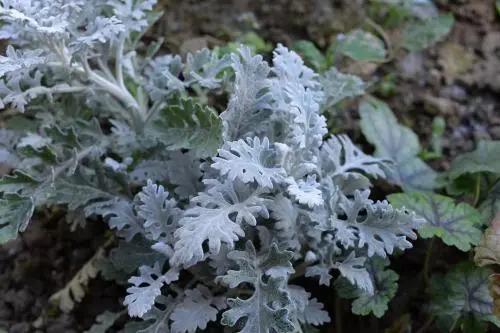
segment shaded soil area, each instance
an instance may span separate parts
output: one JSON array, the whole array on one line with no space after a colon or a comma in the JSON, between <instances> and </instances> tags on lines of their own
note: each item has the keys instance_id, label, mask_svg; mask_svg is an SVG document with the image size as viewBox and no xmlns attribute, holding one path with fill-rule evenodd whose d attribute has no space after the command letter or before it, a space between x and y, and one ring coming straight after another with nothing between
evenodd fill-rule
<instances>
[{"instance_id":1,"label":"shaded soil area","mask_svg":"<svg viewBox=\"0 0 500 333\"><path fill-rule=\"evenodd\" d=\"M461 152L471 150L479 139L500 139L500 21L494 10L494 1L479 0L445 1L436 1L441 11L455 13L456 23L450 36L436 46L421 53L412 55L398 54L393 62L369 70L363 77L371 82L393 72L397 73L394 91L383 99L388 102L401 122L411 127L419 134L424 146L429 144L433 118L440 115L446 122L446 133L443 139L444 157L432 164L439 169L445 168L452 157ZM20 239L0 247L0 332L19 333L74 333L88 329L97 315L107 309L115 309L124 297L124 290L97 278L92 280L84 299L72 312L65 314L49 303L49 297L63 287L104 242L105 226L94 223L70 233L70 227L63 217L50 220L42 211ZM321 49L326 49L339 33L360 25L359 14L363 1L289 0L187 0L181 1L160 1L166 12L165 17L152 30L146 38L165 37L164 48L166 52L184 53L206 46L221 45L250 30L255 31L267 41L289 45L297 39L313 40ZM412 293L420 282L418 277L426 253L422 241L417 241L415 248L393 261L393 269L401 274L399 291L384 319L365 317L360 319L351 315L348 302L335 303L333 292L327 289L313 290L309 280L304 282L325 304L332 316L340 315L344 332L383 332L391 326L390 332L402 332L406 322L412 322L412 332L416 332L426 324L428 318L422 305L426 295ZM436 243L431 258L431 265L442 272L461 259L460 254ZM338 127L356 138L360 137L356 112L347 110L337 117ZM335 320L333 325L324 328L325 332L335 332ZM390 31L388 36L397 35L397 31Z\"/></svg>"}]
</instances>

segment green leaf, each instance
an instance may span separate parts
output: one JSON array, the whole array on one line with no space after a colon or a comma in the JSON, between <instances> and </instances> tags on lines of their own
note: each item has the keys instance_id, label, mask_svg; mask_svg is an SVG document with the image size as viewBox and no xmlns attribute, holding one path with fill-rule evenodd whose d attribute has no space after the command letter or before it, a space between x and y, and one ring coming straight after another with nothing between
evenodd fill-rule
<instances>
[{"instance_id":1,"label":"green leaf","mask_svg":"<svg viewBox=\"0 0 500 333\"><path fill-rule=\"evenodd\" d=\"M481 213L482 219L483 224L489 225L491 222L500 211L500 182L499 182L493 186L488 193L486 198L481 204L478 208L479 212Z\"/></svg>"},{"instance_id":2,"label":"green leaf","mask_svg":"<svg viewBox=\"0 0 500 333\"><path fill-rule=\"evenodd\" d=\"M491 316L493 308L493 300L488 289L489 277L493 272L489 269L476 267L471 262L464 262L454 267L452 271L444 275L435 274L431 281L430 292L432 299L429 309L431 314L436 317L437 326L442 329L448 331L453 327L458 326L462 328L472 325L470 321L472 316L476 320L495 323L495 319Z\"/></svg>"},{"instance_id":3,"label":"green leaf","mask_svg":"<svg viewBox=\"0 0 500 333\"><path fill-rule=\"evenodd\" d=\"M203 107L199 104L195 103L192 99L183 99L176 103L168 106L162 110L155 116L150 125L151 131L149 134L156 138L170 150L187 149L193 149L201 156L211 156L216 154L217 150L222 145L222 121L215 111L208 107Z\"/></svg>"},{"instance_id":4,"label":"green leaf","mask_svg":"<svg viewBox=\"0 0 500 333\"><path fill-rule=\"evenodd\" d=\"M454 24L454 18L452 14L446 14L435 17L432 17L425 20L415 22L407 25L403 33L402 43L402 47L411 52L420 51L435 44L450 32Z\"/></svg>"},{"instance_id":5,"label":"green leaf","mask_svg":"<svg viewBox=\"0 0 500 333\"><path fill-rule=\"evenodd\" d=\"M366 266L375 286L375 290L373 294L367 292L356 288L346 279L342 277L336 280L335 286L340 297L350 299L355 299L352 304L352 313L359 315L367 315L372 313L378 318L382 317L387 310L389 301L395 296L397 289L398 274L391 270L384 269L389 265L389 260L379 257L373 257Z\"/></svg>"},{"instance_id":6,"label":"green leaf","mask_svg":"<svg viewBox=\"0 0 500 333\"><path fill-rule=\"evenodd\" d=\"M28 197L24 197L14 194L6 194L3 199L0 199L0 244L5 243L10 240L16 238L19 232L23 232L26 228L33 214L35 206L33 200Z\"/></svg>"},{"instance_id":7,"label":"green leaf","mask_svg":"<svg viewBox=\"0 0 500 333\"><path fill-rule=\"evenodd\" d=\"M101 199L111 199L111 195L96 188L82 185L72 184L61 180L55 183L55 188L48 199L45 204L50 205L67 205L70 211L76 210L78 208L84 206L92 200Z\"/></svg>"},{"instance_id":8,"label":"green leaf","mask_svg":"<svg viewBox=\"0 0 500 333\"><path fill-rule=\"evenodd\" d=\"M468 173L471 174L482 172L488 172L498 174L500 174L500 141L489 141L483 140L478 143L477 148L473 151L457 156L452 162L449 169L446 174L449 178L453 180Z\"/></svg>"},{"instance_id":9,"label":"green leaf","mask_svg":"<svg viewBox=\"0 0 500 333\"><path fill-rule=\"evenodd\" d=\"M293 43L292 48L297 53L302 57L306 64L310 65L317 71L322 71L326 69L327 64L325 56L321 52L316 46L313 42L305 40L300 40Z\"/></svg>"},{"instance_id":10,"label":"green leaf","mask_svg":"<svg viewBox=\"0 0 500 333\"><path fill-rule=\"evenodd\" d=\"M422 238L429 238L436 236L442 239L444 243L451 246L455 246L462 251L466 252L470 250L473 245L477 245L481 239L481 217L478 211L471 206L465 203L460 203L456 206L453 199L445 196L430 193L414 192L404 193L392 194L388 196L389 201L396 207L404 207L409 210L413 211L418 215L425 219L427 223L421 226L418 231Z\"/></svg>"},{"instance_id":11,"label":"green leaf","mask_svg":"<svg viewBox=\"0 0 500 333\"><path fill-rule=\"evenodd\" d=\"M386 56L386 50L383 42L371 33L360 30L355 30L348 33L344 38L336 47L336 51L345 55L357 61L368 62L380 62L385 60Z\"/></svg>"},{"instance_id":12,"label":"green leaf","mask_svg":"<svg viewBox=\"0 0 500 333\"><path fill-rule=\"evenodd\" d=\"M387 158L393 161L394 165L389 172L389 180L407 190L416 190L429 191L435 189L436 172L430 167L417 157L421 149L417 135L408 127L400 125L386 103L373 98L362 102L359 110L361 117L360 125L363 133L369 142L373 144L376 148L375 155L379 157Z\"/></svg>"}]
</instances>

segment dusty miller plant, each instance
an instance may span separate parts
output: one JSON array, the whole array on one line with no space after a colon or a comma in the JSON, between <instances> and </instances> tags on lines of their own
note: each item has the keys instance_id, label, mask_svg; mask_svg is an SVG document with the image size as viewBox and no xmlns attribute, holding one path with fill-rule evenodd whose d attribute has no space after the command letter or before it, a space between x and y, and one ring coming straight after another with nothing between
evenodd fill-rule
<instances>
[{"instance_id":1,"label":"dusty miller plant","mask_svg":"<svg viewBox=\"0 0 500 333\"><path fill-rule=\"evenodd\" d=\"M397 274L387 268L389 254L410 248L421 220L404 208L396 209L387 202L370 200L371 179L386 177L392 161L365 155L346 135L328 136L323 110L342 99L363 93L363 83L357 78L331 69L321 76L304 65L300 57L280 44L274 51L271 65L245 47L226 57L206 49L187 56L185 60L178 56L158 55L155 44L145 47L140 42L142 33L160 16L151 12L156 1L115 0L111 1L17 0L0 1L1 37L10 39L6 54L0 58L0 93L3 106L21 113L36 123L37 132L1 129L0 157L14 170L0 181L0 239L3 243L24 231L36 207L66 204L71 221L84 223L86 218L103 216L122 240L101 265L102 276L129 284L124 302L131 317L141 317L142 321L131 320L125 330L132 332L192 332L218 324L237 332L296 332L329 322L330 318L320 302L293 280L301 276L315 278L322 286L334 283L343 295L353 299L354 313L382 315L396 290ZM221 97L228 95L227 107L220 106ZM98 320L117 319L109 313Z\"/></svg>"}]
</instances>

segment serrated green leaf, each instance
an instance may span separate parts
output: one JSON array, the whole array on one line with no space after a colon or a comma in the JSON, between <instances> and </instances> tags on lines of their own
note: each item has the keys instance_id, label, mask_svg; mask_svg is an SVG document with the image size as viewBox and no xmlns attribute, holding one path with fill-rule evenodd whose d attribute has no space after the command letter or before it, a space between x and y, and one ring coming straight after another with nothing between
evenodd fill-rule
<instances>
[{"instance_id":1,"label":"serrated green leaf","mask_svg":"<svg viewBox=\"0 0 500 333\"><path fill-rule=\"evenodd\" d=\"M316 46L313 42L306 40L300 40L293 43L292 49L296 52L302 57L306 64L310 65L317 71L321 71L326 69L327 64L325 56L321 52Z\"/></svg>"},{"instance_id":2,"label":"serrated green leaf","mask_svg":"<svg viewBox=\"0 0 500 333\"><path fill-rule=\"evenodd\" d=\"M67 205L70 211L74 210L85 205L92 200L101 199L111 199L112 196L108 193L93 187L82 185L72 184L61 180L54 183L54 189L51 194L47 199L46 204L49 205Z\"/></svg>"},{"instance_id":3,"label":"serrated green leaf","mask_svg":"<svg viewBox=\"0 0 500 333\"><path fill-rule=\"evenodd\" d=\"M472 174L480 172L486 172L500 174L500 141L491 141L483 140L478 143L477 148L473 151L457 156L452 162L449 169L445 174L452 180L466 174Z\"/></svg>"},{"instance_id":4,"label":"serrated green leaf","mask_svg":"<svg viewBox=\"0 0 500 333\"><path fill-rule=\"evenodd\" d=\"M361 102L359 110L361 117L360 125L363 133L369 142L376 147L375 156L387 158L394 162L393 168L389 172L389 180L407 190L414 190L429 191L435 189L436 172L430 167L417 157L421 149L417 135L408 127L400 125L387 104L374 98Z\"/></svg>"},{"instance_id":5,"label":"serrated green leaf","mask_svg":"<svg viewBox=\"0 0 500 333\"><path fill-rule=\"evenodd\" d=\"M435 274L431 281L430 292L432 299L429 309L431 314L436 317L437 326L442 329L448 331L453 327L467 325L468 316L472 316L475 320L491 322L495 324L497 322L492 317L493 301L488 288L489 276L493 273L490 269L476 267L471 262L465 262L454 267L452 271L444 275Z\"/></svg>"},{"instance_id":6,"label":"serrated green leaf","mask_svg":"<svg viewBox=\"0 0 500 333\"><path fill-rule=\"evenodd\" d=\"M160 112L152 121L150 125L151 131L149 134L156 138L170 150L187 149L193 149L201 156L211 156L215 154L222 143L222 121L215 111L206 106L204 107L196 103L191 99L182 99L177 103L168 106Z\"/></svg>"},{"instance_id":7,"label":"serrated green leaf","mask_svg":"<svg viewBox=\"0 0 500 333\"><path fill-rule=\"evenodd\" d=\"M455 246L462 251L469 251L473 245L477 245L480 241L481 237L481 217L478 211L471 206L465 203L460 203L456 206L453 199L445 196L430 193L414 192L404 193L392 194L388 196L389 201L396 207L404 207L409 210L415 211L415 213L425 219L427 223L421 226L418 230L421 237L426 238L430 238L436 236L442 239L444 243L451 246Z\"/></svg>"},{"instance_id":8,"label":"serrated green leaf","mask_svg":"<svg viewBox=\"0 0 500 333\"><path fill-rule=\"evenodd\" d=\"M391 270L385 269L389 264L389 260L378 257L373 257L366 265L368 271L372 279L375 289L373 295L367 292L357 288L346 279L342 277L336 280L335 285L337 291L340 297L350 299L356 298L352 304L352 313L359 315L367 315L372 313L378 318L382 317L387 310L389 301L393 298L396 293L397 289L398 274Z\"/></svg>"},{"instance_id":9,"label":"serrated green leaf","mask_svg":"<svg viewBox=\"0 0 500 333\"><path fill-rule=\"evenodd\" d=\"M406 26L403 34L402 43L402 47L411 52L419 51L431 46L436 43L449 33L454 24L454 18L452 14L446 14L435 17L432 17L425 20L417 21Z\"/></svg>"},{"instance_id":10,"label":"serrated green leaf","mask_svg":"<svg viewBox=\"0 0 500 333\"><path fill-rule=\"evenodd\" d=\"M368 62L380 62L385 60L386 56L386 50L383 41L372 34L359 29L349 32L342 41L340 41L335 50L357 61Z\"/></svg>"},{"instance_id":11,"label":"serrated green leaf","mask_svg":"<svg viewBox=\"0 0 500 333\"><path fill-rule=\"evenodd\" d=\"M16 238L19 232L23 232L26 228L33 214L35 206L33 200L28 197L24 197L14 194L4 195L4 199L0 199L0 244L5 243L10 240Z\"/></svg>"}]
</instances>

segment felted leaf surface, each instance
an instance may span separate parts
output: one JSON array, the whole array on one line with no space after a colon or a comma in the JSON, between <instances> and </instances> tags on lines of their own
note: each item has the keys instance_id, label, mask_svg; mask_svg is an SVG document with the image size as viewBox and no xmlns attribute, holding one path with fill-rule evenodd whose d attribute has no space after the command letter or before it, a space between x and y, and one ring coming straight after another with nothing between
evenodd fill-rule
<instances>
[{"instance_id":1,"label":"felted leaf surface","mask_svg":"<svg viewBox=\"0 0 500 333\"><path fill-rule=\"evenodd\" d=\"M319 302L316 298L311 298L311 294L301 287L294 285L289 285L288 290L298 321L303 324L321 325L330 322L330 318L327 311L323 309L323 304Z\"/></svg>"},{"instance_id":2,"label":"felted leaf surface","mask_svg":"<svg viewBox=\"0 0 500 333\"><path fill-rule=\"evenodd\" d=\"M0 244L5 243L10 240L16 238L19 232L23 232L26 228L33 214L35 207L33 200L29 197L24 197L14 194L7 194L0 201Z\"/></svg>"},{"instance_id":3,"label":"felted leaf surface","mask_svg":"<svg viewBox=\"0 0 500 333\"><path fill-rule=\"evenodd\" d=\"M366 190L364 191L354 191L354 199L350 199L345 196L341 195L338 205L338 215L330 218L332 224L332 228L345 236L339 237L339 241L346 247L352 247L357 237L357 247L362 248L366 246L368 256L378 255L384 257L388 254L392 254L395 249L404 250L413 247L409 239L416 239L416 235L415 231L424 221L408 210L394 208L386 201L382 201L374 202L369 199L370 191Z\"/></svg>"},{"instance_id":4,"label":"felted leaf surface","mask_svg":"<svg viewBox=\"0 0 500 333\"><path fill-rule=\"evenodd\" d=\"M164 274L162 272L159 263L156 263L153 267L143 266L139 267L139 271L140 275L131 277L128 281L133 285L126 290L128 294L125 298L124 304L128 307L129 316L143 317L153 306L157 297L161 295L161 288L164 284L168 284L178 279L178 271L172 270Z\"/></svg>"},{"instance_id":5,"label":"felted leaf surface","mask_svg":"<svg viewBox=\"0 0 500 333\"><path fill-rule=\"evenodd\" d=\"M173 333L195 333L198 328L202 330L206 329L208 322L217 320L218 309L212 304L213 297L210 291L207 287L199 285L194 289L189 289L185 291L185 298L174 310L169 318L173 321L171 327Z\"/></svg>"},{"instance_id":6,"label":"felted leaf surface","mask_svg":"<svg viewBox=\"0 0 500 333\"><path fill-rule=\"evenodd\" d=\"M388 308L388 304L397 292L397 286L398 276L393 270L385 269L389 264L389 260L377 257L373 257L367 264L367 269L375 287L373 295L367 292L353 287L348 280L344 278L340 278L335 282L335 286L340 297L351 299L355 298L352 304L352 313L359 315L367 315L372 313L378 318L382 317Z\"/></svg>"},{"instance_id":7,"label":"felted leaf surface","mask_svg":"<svg viewBox=\"0 0 500 333\"><path fill-rule=\"evenodd\" d=\"M455 179L462 175L469 173L487 172L500 174L500 141L489 141L483 140L478 143L477 147L474 151L462 154L456 157L452 162L449 169L445 174L452 179Z\"/></svg>"},{"instance_id":8,"label":"felted leaf surface","mask_svg":"<svg viewBox=\"0 0 500 333\"><path fill-rule=\"evenodd\" d=\"M449 33L454 24L454 18L452 14L446 14L433 17L431 17L424 20L420 20L406 26L402 38L402 47L411 52L419 51L431 46L440 40Z\"/></svg>"},{"instance_id":9,"label":"felted leaf surface","mask_svg":"<svg viewBox=\"0 0 500 333\"><path fill-rule=\"evenodd\" d=\"M380 177L385 177L384 167L387 161L383 159L370 156L366 154L361 150L345 135L334 136L323 144L320 155L321 161L321 165L324 177L340 178L350 180L350 178L364 178L364 174L371 176L375 178Z\"/></svg>"},{"instance_id":10,"label":"felted leaf surface","mask_svg":"<svg viewBox=\"0 0 500 333\"><path fill-rule=\"evenodd\" d=\"M162 185L155 184L150 180L148 180L147 184L138 195L141 202L137 209L138 216L144 219L144 231L147 238L155 241L162 238L173 244L173 239L172 235L174 232L181 214L181 210L177 206L177 202L173 199L169 198L170 194L166 191Z\"/></svg>"},{"instance_id":11,"label":"felted leaf surface","mask_svg":"<svg viewBox=\"0 0 500 333\"><path fill-rule=\"evenodd\" d=\"M188 266L196 263L204 259L203 243L208 240L208 249L210 254L218 254L223 243L232 249L235 241L244 236L242 222L255 227L257 216L269 217L269 213L262 199L252 191L248 191L243 183L227 181L224 183L214 182L214 186L205 192L201 192L190 201L194 206L186 210L179 222L180 226L174 233L178 240L175 245L175 253L171 261L172 265L181 264Z\"/></svg>"},{"instance_id":12,"label":"felted leaf surface","mask_svg":"<svg viewBox=\"0 0 500 333\"><path fill-rule=\"evenodd\" d=\"M355 30L348 33L339 43L337 47L337 51L357 61L367 62L376 61L383 61L386 56L386 50L383 42L371 33L360 30Z\"/></svg>"},{"instance_id":13,"label":"felted leaf surface","mask_svg":"<svg viewBox=\"0 0 500 333\"><path fill-rule=\"evenodd\" d=\"M462 251L469 251L473 245L477 245L481 238L481 216L474 208L465 203L460 203L456 205L453 199L436 194L416 192L393 194L388 196L391 203L396 206L414 211L418 215L425 219L426 223L422 227L418 229L419 234L425 238L430 238L436 236L442 239L445 244L455 246Z\"/></svg>"},{"instance_id":14,"label":"felted leaf surface","mask_svg":"<svg viewBox=\"0 0 500 333\"><path fill-rule=\"evenodd\" d=\"M222 121L215 111L208 107L204 107L196 103L191 99L182 99L176 103L170 103L168 107L160 111L158 115L150 123L151 130L148 134L154 136L170 150L187 149L193 149L199 156L213 156L222 143Z\"/></svg>"},{"instance_id":15,"label":"felted leaf surface","mask_svg":"<svg viewBox=\"0 0 500 333\"><path fill-rule=\"evenodd\" d=\"M489 291L489 276L493 273L490 269L476 267L471 263L467 262L455 266L453 270L444 275L435 274L432 279L430 292L432 299L430 307L430 313L437 318L437 322L438 326L448 330L461 318L473 317L477 320L495 322L491 315L493 310L493 300Z\"/></svg>"},{"instance_id":16,"label":"felted leaf surface","mask_svg":"<svg viewBox=\"0 0 500 333\"><path fill-rule=\"evenodd\" d=\"M278 183L283 180L285 174L285 170L277 166L277 153L274 148L270 146L269 140L266 136L262 141L257 137L253 138L247 138L246 141L242 140L227 142L219 151L218 156L213 158L214 162L211 167L219 170L220 174L227 177L229 180L233 181L237 178L245 183L257 182L260 186L272 189L274 183Z\"/></svg>"},{"instance_id":17,"label":"felted leaf surface","mask_svg":"<svg viewBox=\"0 0 500 333\"><path fill-rule=\"evenodd\" d=\"M248 299L230 298L226 301L231 308L223 313L221 323L226 326L235 326L240 319L247 318L244 326L240 332L249 333L270 333L274 331L282 333L295 331L291 320L288 307L291 301L286 291L284 282L293 272L293 268L290 262L293 253L279 250L276 245L272 245L267 253L263 253L258 256L252 243L248 240L245 251L233 251L228 254L228 258L236 262L240 270L229 270L227 274L217 279L217 280L233 289L243 283L249 283L253 285L254 292ZM264 275L270 276L266 283L263 279Z\"/></svg>"},{"instance_id":18,"label":"felted leaf surface","mask_svg":"<svg viewBox=\"0 0 500 333\"><path fill-rule=\"evenodd\" d=\"M359 110L361 117L360 125L363 133L369 142L373 144L376 148L375 156L391 159L395 163L389 174L389 180L401 186L406 190L416 190L429 191L435 188L435 184L436 172L421 160L417 156L421 149L418 138L414 132L408 127L400 125L390 109L385 103L374 99L370 99L361 103Z\"/></svg>"},{"instance_id":19,"label":"felted leaf surface","mask_svg":"<svg viewBox=\"0 0 500 333\"><path fill-rule=\"evenodd\" d=\"M247 299L236 298L228 299L230 309L224 312L221 321L224 326L235 326L240 319L247 318L244 327L239 331L242 333L273 333L271 332L281 333L294 332L295 329L293 324L288 317L288 311L286 307L290 302L289 298L283 286L283 280L280 278L269 278L266 284L261 281L253 295Z\"/></svg>"}]
</instances>

